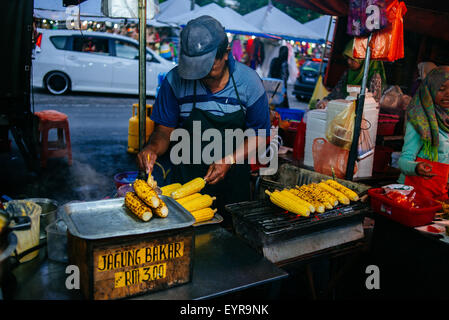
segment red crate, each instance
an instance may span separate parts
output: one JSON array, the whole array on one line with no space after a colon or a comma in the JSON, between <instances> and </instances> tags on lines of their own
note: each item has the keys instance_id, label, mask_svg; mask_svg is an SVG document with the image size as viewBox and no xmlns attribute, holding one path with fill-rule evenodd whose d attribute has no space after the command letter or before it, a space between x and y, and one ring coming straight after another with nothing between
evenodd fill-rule
<instances>
[{"instance_id":1,"label":"red crate","mask_svg":"<svg viewBox=\"0 0 449 320\"><path fill-rule=\"evenodd\" d=\"M384 136L389 136L394 134L395 128L397 124L399 121L399 116L397 115L385 114L379 114L378 127L377 131L377 135Z\"/></svg>"},{"instance_id":2,"label":"red crate","mask_svg":"<svg viewBox=\"0 0 449 320\"><path fill-rule=\"evenodd\" d=\"M437 211L442 209L442 205L430 199L425 199L415 198L415 202L419 204L421 208L412 208L401 206L396 203L392 200L385 196L383 188L375 188L367 190L370 197L371 207L376 213L387 217L395 221L410 227L416 227L426 225L432 222Z\"/></svg>"}]
</instances>

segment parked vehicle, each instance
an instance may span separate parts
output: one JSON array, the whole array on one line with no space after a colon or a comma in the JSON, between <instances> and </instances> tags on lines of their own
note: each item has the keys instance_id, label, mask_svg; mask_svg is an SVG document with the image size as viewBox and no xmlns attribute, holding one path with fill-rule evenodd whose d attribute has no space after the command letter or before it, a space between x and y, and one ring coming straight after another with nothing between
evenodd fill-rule
<instances>
[{"instance_id":1,"label":"parked vehicle","mask_svg":"<svg viewBox=\"0 0 449 320\"><path fill-rule=\"evenodd\" d=\"M294 85L293 93L299 101L309 99L311 98L317 81L320 67L321 59L312 59L306 61L301 67L298 76ZM327 65L327 58L323 63L322 70L323 75Z\"/></svg>"},{"instance_id":2,"label":"parked vehicle","mask_svg":"<svg viewBox=\"0 0 449 320\"><path fill-rule=\"evenodd\" d=\"M107 33L72 30L54 30L38 29L39 33L33 58L33 86L39 88L45 88L51 93L57 95L63 94L69 91L81 91L132 94L138 94L139 80L138 72L139 60L139 42L129 37ZM158 84L158 74L167 72L176 65L172 62L164 59L147 47L146 81L147 95L155 97Z\"/></svg>"}]
</instances>

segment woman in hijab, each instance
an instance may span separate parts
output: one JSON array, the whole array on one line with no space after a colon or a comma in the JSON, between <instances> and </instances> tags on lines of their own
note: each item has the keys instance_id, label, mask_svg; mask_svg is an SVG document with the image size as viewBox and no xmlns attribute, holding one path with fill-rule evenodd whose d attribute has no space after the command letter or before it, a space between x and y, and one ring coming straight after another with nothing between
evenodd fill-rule
<instances>
[{"instance_id":1,"label":"woman in hijab","mask_svg":"<svg viewBox=\"0 0 449 320\"><path fill-rule=\"evenodd\" d=\"M408 119L402 152L399 162L399 166L402 172L399 182L408 185L414 186L416 192L422 196L440 200L448 200L448 192L447 185L449 177L449 66L441 66L432 70L423 81L409 106L407 110Z\"/></svg>"},{"instance_id":2,"label":"woman in hijab","mask_svg":"<svg viewBox=\"0 0 449 320\"><path fill-rule=\"evenodd\" d=\"M347 59L348 69L342 76L337 84L328 96L319 101L316 105L317 109L325 109L329 100L344 99L349 95L347 91L347 85L360 85L362 84L364 68L364 59L355 59L353 56L353 44L354 40L352 39L347 45L343 53L343 54ZM383 63L380 61L371 60L369 66L367 85L368 91L372 93L375 100L379 103L382 93L382 88L386 86L386 77Z\"/></svg>"},{"instance_id":3,"label":"woman in hijab","mask_svg":"<svg viewBox=\"0 0 449 320\"><path fill-rule=\"evenodd\" d=\"M278 57L273 58L270 64L269 73L268 77L272 78L281 79L284 85L283 93L284 97L283 104L284 108L289 106L288 102L287 91L287 82L289 77L288 62L288 46L284 46L280 47Z\"/></svg>"},{"instance_id":4,"label":"woman in hijab","mask_svg":"<svg viewBox=\"0 0 449 320\"><path fill-rule=\"evenodd\" d=\"M428 73L432 70L437 67L433 62L421 62L417 65L418 73L418 77L417 79L412 86L410 90L410 96L414 96L418 89L420 85L423 81Z\"/></svg>"}]
</instances>

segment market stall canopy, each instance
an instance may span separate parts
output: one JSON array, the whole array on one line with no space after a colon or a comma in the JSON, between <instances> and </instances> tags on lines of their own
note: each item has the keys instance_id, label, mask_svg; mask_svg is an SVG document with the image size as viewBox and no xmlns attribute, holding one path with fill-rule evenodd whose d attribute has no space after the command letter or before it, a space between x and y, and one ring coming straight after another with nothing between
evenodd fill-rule
<instances>
[{"instance_id":1,"label":"market stall canopy","mask_svg":"<svg viewBox=\"0 0 449 320\"><path fill-rule=\"evenodd\" d=\"M326 15L313 20L303 24L305 26L316 33L320 35L321 39L325 40L326 38L328 27L330 22L332 18L332 16ZM329 38L331 39L334 32L335 27L335 23L332 23L331 28L329 31Z\"/></svg>"},{"instance_id":2,"label":"market stall canopy","mask_svg":"<svg viewBox=\"0 0 449 320\"><path fill-rule=\"evenodd\" d=\"M69 8L63 6L62 1L54 0L34 0L34 17L44 19L48 19L58 21L65 21L71 13L67 11ZM124 19L106 17L101 10L102 0L88 0L75 7L79 7L81 20L110 21L124 21ZM159 27L168 26L153 19L151 20L147 20L147 24ZM135 19L132 21L136 21L139 19ZM127 20L131 21L132 19Z\"/></svg>"},{"instance_id":3,"label":"market stall canopy","mask_svg":"<svg viewBox=\"0 0 449 320\"><path fill-rule=\"evenodd\" d=\"M308 28L282 11L271 5L266 6L258 9L243 16L245 20L266 33L281 37L288 40L315 42L321 42L321 36Z\"/></svg>"},{"instance_id":4,"label":"market stall canopy","mask_svg":"<svg viewBox=\"0 0 449 320\"><path fill-rule=\"evenodd\" d=\"M248 23L242 18L239 17L238 13L233 13L229 10L227 10L214 3L211 3L207 5L197 9L175 17L168 18L165 22L171 23L175 23L181 26L185 26L190 20L197 18L203 15L207 15L211 16L219 21L224 27L226 32L238 34L252 35L262 37L271 37L256 27Z\"/></svg>"},{"instance_id":5,"label":"market stall canopy","mask_svg":"<svg viewBox=\"0 0 449 320\"><path fill-rule=\"evenodd\" d=\"M404 18L404 30L427 35L433 37L443 39L449 41L449 16L449 1L445 0L403 0L407 7L407 12ZM343 17L347 16L349 8L349 0L275 0L275 1L289 5L308 9L323 14Z\"/></svg>"},{"instance_id":6,"label":"market stall canopy","mask_svg":"<svg viewBox=\"0 0 449 320\"><path fill-rule=\"evenodd\" d=\"M155 20L162 22L166 22L172 18L188 12L191 10L191 0L167 0L159 5L159 14L155 16ZM200 9L200 6L194 3L194 10Z\"/></svg>"}]
</instances>

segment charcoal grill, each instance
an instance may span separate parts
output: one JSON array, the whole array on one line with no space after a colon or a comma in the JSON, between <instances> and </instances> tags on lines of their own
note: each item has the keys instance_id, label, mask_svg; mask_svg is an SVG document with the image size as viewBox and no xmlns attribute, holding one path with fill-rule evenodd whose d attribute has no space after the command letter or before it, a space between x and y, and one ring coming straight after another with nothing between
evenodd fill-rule
<instances>
[{"instance_id":1,"label":"charcoal grill","mask_svg":"<svg viewBox=\"0 0 449 320\"><path fill-rule=\"evenodd\" d=\"M274 205L268 200L255 201L238 203L226 206L226 210L232 214L233 225L236 234L245 240L253 247L274 263L294 258L331 247L363 238L363 219L370 207L366 204L359 202L338 206L321 214L312 214L308 217L298 216Z\"/></svg>"},{"instance_id":2,"label":"charcoal grill","mask_svg":"<svg viewBox=\"0 0 449 320\"><path fill-rule=\"evenodd\" d=\"M369 211L369 203L359 201L344 205L339 205L322 213L313 213L308 217L299 216L272 204L264 193L266 189L271 190L317 182L330 177L311 171L287 165L283 165L275 176L263 178L259 183L257 200L226 205L226 209L232 216L233 224L235 232L252 246L263 253L267 258L273 262L294 258L299 256L363 238L363 219ZM360 195L366 192L367 186L343 180L338 181L356 191Z\"/></svg>"},{"instance_id":3,"label":"charcoal grill","mask_svg":"<svg viewBox=\"0 0 449 320\"><path fill-rule=\"evenodd\" d=\"M298 216L274 205L269 200L256 201L237 203L226 206L226 209L232 214L233 218L234 229L247 237L252 239L256 244L267 245L280 241L285 241L300 236L327 229L356 223L362 221L368 208L368 205L358 202L347 205L341 205L334 208L323 213L316 214L312 214L308 217Z\"/></svg>"}]
</instances>

